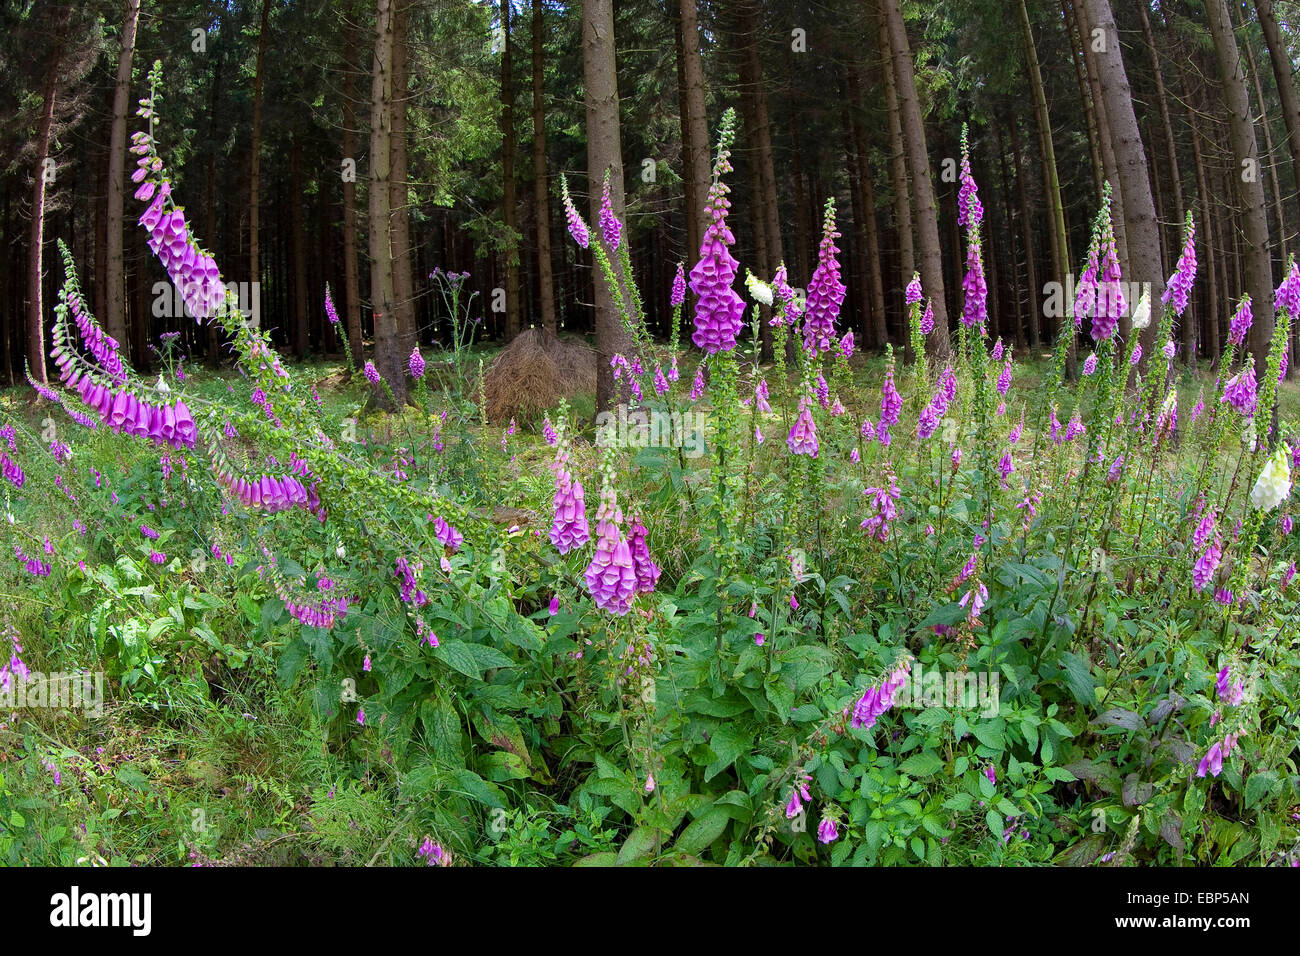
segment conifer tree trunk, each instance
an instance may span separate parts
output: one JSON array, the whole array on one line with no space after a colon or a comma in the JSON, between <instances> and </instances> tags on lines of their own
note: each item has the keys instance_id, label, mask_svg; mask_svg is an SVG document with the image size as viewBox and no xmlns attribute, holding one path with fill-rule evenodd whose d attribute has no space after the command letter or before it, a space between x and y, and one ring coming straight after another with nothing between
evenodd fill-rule
<instances>
[{"instance_id":1,"label":"conifer tree trunk","mask_svg":"<svg viewBox=\"0 0 1300 956\"><path fill-rule=\"evenodd\" d=\"M502 140L502 174L503 180L502 219L508 236L504 253L505 277L505 312L504 319L505 337L508 342L519 333L521 324L521 304L519 298L519 253L515 235L516 225L514 99L512 76L511 45L510 0L501 0L500 9L502 36L501 66Z\"/></svg>"},{"instance_id":2,"label":"conifer tree trunk","mask_svg":"<svg viewBox=\"0 0 1300 956\"><path fill-rule=\"evenodd\" d=\"M1125 278L1131 278L1124 201L1123 183L1119 175L1119 166L1105 98L1103 94L1095 45L1098 37L1093 34L1084 0L1073 0L1076 23L1089 82L1090 100L1096 119L1104 180L1110 184L1112 192L1112 212L1118 259ZM1127 316L1120 321L1121 332L1126 338L1129 328L1129 321Z\"/></svg>"},{"instance_id":3,"label":"conifer tree trunk","mask_svg":"<svg viewBox=\"0 0 1300 956\"><path fill-rule=\"evenodd\" d=\"M126 131L132 64L141 0L128 0L126 21L123 30L113 101L113 114L109 148L107 208L106 221L106 300L105 328L107 333L123 345L127 342L123 234L126 146Z\"/></svg>"},{"instance_id":4,"label":"conifer tree trunk","mask_svg":"<svg viewBox=\"0 0 1300 956\"><path fill-rule=\"evenodd\" d=\"M1050 120L1044 87L1031 25L1025 0L1019 0L1019 20L1028 69L1028 78L1038 133L1045 188L1047 195L1052 256L1053 280L1063 282L1070 268L1067 232Z\"/></svg>"},{"instance_id":5,"label":"conifer tree trunk","mask_svg":"<svg viewBox=\"0 0 1300 956\"><path fill-rule=\"evenodd\" d=\"M532 28L531 46L532 60L532 108L534 187L534 204L536 208L536 236L541 325L552 334L557 332L553 274L551 258L550 214L546 146L544 98L544 65L543 54L544 26L542 0L531 0Z\"/></svg>"},{"instance_id":6,"label":"conifer tree trunk","mask_svg":"<svg viewBox=\"0 0 1300 956\"><path fill-rule=\"evenodd\" d=\"M933 304L935 327L927 342L936 357L945 358L949 353L948 321L943 273L943 259L938 229L937 208L931 177L924 125L916 92L913 63L899 0L881 0L889 39L899 106L914 194L922 283Z\"/></svg>"},{"instance_id":7,"label":"conifer tree trunk","mask_svg":"<svg viewBox=\"0 0 1300 956\"><path fill-rule=\"evenodd\" d=\"M1256 377L1262 377L1274 327L1273 294L1267 213L1256 138L1242 64L1225 0L1204 0L1228 114L1229 138L1236 161L1234 175L1241 214L1241 239L1244 244L1244 285L1251 296L1254 319L1247 343L1256 360Z\"/></svg>"},{"instance_id":8,"label":"conifer tree trunk","mask_svg":"<svg viewBox=\"0 0 1300 956\"><path fill-rule=\"evenodd\" d=\"M582 0L583 63L587 132L589 221L594 231L592 242L598 241L599 217L605 171L610 173L612 207L616 215L623 219L625 206L612 0ZM616 397L610 361L614 354L627 353L630 343L604 278L593 276L597 362L597 412L608 409Z\"/></svg>"},{"instance_id":9,"label":"conifer tree trunk","mask_svg":"<svg viewBox=\"0 0 1300 956\"><path fill-rule=\"evenodd\" d=\"M293 319L292 336L293 350L296 357L304 358L308 350L309 338L307 283L307 257L303 205L305 198L302 173L302 151L300 142L295 138L290 151L291 254L293 273Z\"/></svg>"},{"instance_id":10,"label":"conifer tree trunk","mask_svg":"<svg viewBox=\"0 0 1300 956\"><path fill-rule=\"evenodd\" d=\"M688 181L694 204L687 207L688 228L687 269L691 267L699 253L707 223L705 204L711 180L710 144L707 121L702 61L700 53L697 0L680 0L680 23L682 43L682 64L684 112L681 118L685 156L683 178Z\"/></svg>"},{"instance_id":11,"label":"conifer tree trunk","mask_svg":"<svg viewBox=\"0 0 1300 956\"><path fill-rule=\"evenodd\" d=\"M899 272L895 307L902 308L902 293L915 271L915 258L910 189L908 180L907 151L902 129L892 55L887 28L882 15L877 22L878 43L881 56L881 69L889 132L891 185L893 196L899 254Z\"/></svg>"},{"instance_id":12,"label":"conifer tree trunk","mask_svg":"<svg viewBox=\"0 0 1300 956\"><path fill-rule=\"evenodd\" d=\"M264 79L264 61L270 11L270 0L262 0L259 35L255 69L253 111L250 148L249 201L249 277L251 298L256 299L260 296L260 162L262 111L262 98ZM260 316L260 308L254 307L254 313Z\"/></svg>"},{"instance_id":13,"label":"conifer tree trunk","mask_svg":"<svg viewBox=\"0 0 1300 956\"><path fill-rule=\"evenodd\" d=\"M1080 93L1080 100L1086 122L1092 171L1098 203L1102 198L1102 188L1105 174L1100 151L1098 125L1090 91L1089 81L1085 71L1086 63L1074 8L1073 0L1060 0L1064 16L1067 44L1071 51L1071 56Z\"/></svg>"},{"instance_id":14,"label":"conifer tree trunk","mask_svg":"<svg viewBox=\"0 0 1300 956\"><path fill-rule=\"evenodd\" d=\"M411 0L393 0L393 19L391 121L390 153L391 157L390 196L391 244L393 259L394 304L398 334L398 354L403 363L416 344L415 299L410 232L409 183L407 163L408 45L408 29Z\"/></svg>"},{"instance_id":15,"label":"conifer tree trunk","mask_svg":"<svg viewBox=\"0 0 1300 956\"><path fill-rule=\"evenodd\" d=\"M377 0L371 104L369 204L369 249L371 264L371 300L375 338L375 363L380 374L386 380L399 404L405 401L405 373L395 306L394 265L391 241L391 196L392 78L394 47L394 0ZM377 389L372 392L372 403L386 405L387 397Z\"/></svg>"},{"instance_id":16,"label":"conifer tree trunk","mask_svg":"<svg viewBox=\"0 0 1300 956\"><path fill-rule=\"evenodd\" d=\"M885 309L878 234L875 213L875 197L868 142L861 117L862 97L861 66L856 63L851 65L848 75L851 119L854 148L857 158L857 173L861 191L862 220L865 236L868 271L871 336L869 340L874 348L883 349L889 339Z\"/></svg>"},{"instance_id":17,"label":"conifer tree trunk","mask_svg":"<svg viewBox=\"0 0 1300 956\"><path fill-rule=\"evenodd\" d=\"M355 165L343 181L344 312L343 319L345 326L343 334L347 336L349 348L355 360L360 361L364 357L361 329L359 273L358 264ZM356 49L358 41L356 27L350 23L347 34L348 61L344 73L343 108L343 135L342 139L343 159L357 163L357 123L354 99L356 71L351 52Z\"/></svg>"},{"instance_id":18,"label":"conifer tree trunk","mask_svg":"<svg viewBox=\"0 0 1300 956\"><path fill-rule=\"evenodd\" d=\"M28 271L27 357L33 379L47 383L43 329L44 313L42 298L44 221L46 190L46 161L50 154L55 101L59 71L64 49L64 35L71 11L69 6L63 6L56 22L56 38L46 67L41 116L38 127L32 190Z\"/></svg>"},{"instance_id":19,"label":"conifer tree trunk","mask_svg":"<svg viewBox=\"0 0 1300 956\"><path fill-rule=\"evenodd\" d=\"M1300 98L1297 94L1293 67L1288 52L1281 39L1273 7L1273 0L1255 0L1254 4L1270 57L1286 130L1294 181L1297 185L1297 203L1300 208ZM1294 367L1297 363L1292 362L1292 368L1287 371L1289 377L1296 371ZM1279 237L1285 250L1285 235ZM1300 221L1299 211L1296 221Z\"/></svg>"},{"instance_id":20,"label":"conifer tree trunk","mask_svg":"<svg viewBox=\"0 0 1300 956\"><path fill-rule=\"evenodd\" d=\"M1028 325L1029 346L1036 350L1042 341L1041 319L1043 298L1038 276L1034 248L1031 212L1020 157L1021 153L1017 123L1013 121L1010 126L1013 163L1016 173L1016 184L1018 204L1021 212L1022 234L1025 238L1026 264L1026 275L1029 292ZM1059 321L1058 332L1069 328L1071 320L1069 316L1062 316Z\"/></svg>"},{"instance_id":21,"label":"conifer tree trunk","mask_svg":"<svg viewBox=\"0 0 1300 956\"><path fill-rule=\"evenodd\" d=\"M1260 128L1264 138L1265 155L1270 158L1267 166L1271 184L1276 223L1276 239L1280 256L1284 261L1286 256L1286 236L1287 232L1283 208L1284 203L1278 176L1278 164L1274 159L1274 145L1260 73L1246 30L1246 22L1243 10L1239 4L1237 8L1238 23L1246 39L1242 46L1255 94L1255 103L1258 107L1261 115Z\"/></svg>"},{"instance_id":22,"label":"conifer tree trunk","mask_svg":"<svg viewBox=\"0 0 1300 956\"><path fill-rule=\"evenodd\" d=\"M1086 0L1089 21L1094 27L1093 39L1089 44L1094 51L1123 194L1125 230L1128 250L1129 272L1125 279L1150 284L1152 315L1158 315L1166 275L1161 257L1159 231L1145 149L1137 122L1122 54L1119 35L1111 11L1109 0ZM1159 353L1155 340L1159 323L1153 320L1142 333L1141 339L1144 355L1150 360Z\"/></svg>"}]
</instances>

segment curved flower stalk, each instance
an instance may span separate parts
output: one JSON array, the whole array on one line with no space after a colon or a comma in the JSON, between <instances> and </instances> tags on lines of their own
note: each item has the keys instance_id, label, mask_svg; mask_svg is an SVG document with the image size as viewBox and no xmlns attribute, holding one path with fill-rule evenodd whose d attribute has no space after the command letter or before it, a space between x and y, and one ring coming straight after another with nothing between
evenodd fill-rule
<instances>
[{"instance_id":1,"label":"curved flower stalk","mask_svg":"<svg viewBox=\"0 0 1300 956\"><path fill-rule=\"evenodd\" d=\"M138 381L117 356L116 344L102 334L87 310L72 269L61 300L52 341L63 381L114 429L174 447L193 447L205 458L221 489L235 500L268 513L303 507L325 520L324 500L345 524L391 552L418 546L400 515L441 510L458 523L469 518L464 506L423 492L344 453L327 434L321 410L298 391L271 344L269 334L245 319L234 291L223 283L214 261L195 240L183 210L178 205L154 135L161 66L156 62L150 74L151 90L139 113L148 120L148 130L132 138L132 150L138 157L136 198L148 204L139 224L149 232L150 246L177 285L189 313L200 321L218 322L231 341L240 370L247 376L259 414L240 413L223 406L173 394ZM240 436L288 451L289 470L265 474L236 464L231 457L245 458L224 432L227 426L238 426ZM330 623L330 614L303 614L308 620ZM290 603L305 609L318 604L291 596ZM89 358L74 345L81 342Z\"/></svg>"},{"instance_id":2,"label":"curved flower stalk","mask_svg":"<svg viewBox=\"0 0 1300 956\"><path fill-rule=\"evenodd\" d=\"M182 399L160 401L143 398L144 393L167 394L148 386L126 371L116 350L116 343L104 333L84 304L71 254L61 239L58 246L64 261L66 275L51 336L51 354L63 385L77 393L84 405L92 409L110 429L176 448L192 448L196 438L196 426L188 407ZM69 323L72 318L79 336L94 362L83 357L75 347Z\"/></svg>"}]
</instances>

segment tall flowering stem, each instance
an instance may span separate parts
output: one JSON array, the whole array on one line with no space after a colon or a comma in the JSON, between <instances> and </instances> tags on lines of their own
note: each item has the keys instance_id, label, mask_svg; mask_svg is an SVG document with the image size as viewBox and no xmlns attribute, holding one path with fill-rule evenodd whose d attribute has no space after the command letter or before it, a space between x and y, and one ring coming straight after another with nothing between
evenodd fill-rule
<instances>
[{"instance_id":1,"label":"tall flowering stem","mask_svg":"<svg viewBox=\"0 0 1300 956\"><path fill-rule=\"evenodd\" d=\"M722 177L733 169L730 163L730 148L734 135L735 110L728 109L723 116L710 190L706 202L706 209L710 220L702 241L699 260L690 271L690 288L699 297L695 307L695 330L691 338L696 346L711 354L734 349L743 323L744 303L732 287L737 275L738 264L729 251L735 240L726 219L730 203L727 197L729 189Z\"/></svg>"}]
</instances>

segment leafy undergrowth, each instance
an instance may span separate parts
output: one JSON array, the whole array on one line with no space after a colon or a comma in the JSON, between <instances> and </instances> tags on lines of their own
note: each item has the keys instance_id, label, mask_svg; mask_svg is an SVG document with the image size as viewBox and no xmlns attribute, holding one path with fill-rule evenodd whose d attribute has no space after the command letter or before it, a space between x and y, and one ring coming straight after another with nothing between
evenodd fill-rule
<instances>
[{"instance_id":1,"label":"leafy undergrowth","mask_svg":"<svg viewBox=\"0 0 1300 956\"><path fill-rule=\"evenodd\" d=\"M6 553L0 572L1 686L24 700L0 699L0 859L10 863L385 864L1290 864L1300 846L1296 727L1300 644L1292 474L1300 465L1296 386L1282 379L1289 324L1300 307L1300 268L1290 267L1266 351L1248 353L1249 300L1239 303L1214 372L1193 375L1175 361L1176 294L1155 322L1152 356L1116 335L1121 314L1150 329L1153 303L1123 304L1108 205L1099 213L1075 315L1090 336L1060 335L1050 355L1018 360L985 329L975 186L964 166L961 199L969 252L965 307L950 350L923 305L919 276L907 289L910 362L867 360L833 329L840 296L832 201L810 295L750 278L750 295L770 308L773 363L758 362L759 306L746 336L726 227L727 113L710 196L714 217L691 282L701 302L690 352L650 341L612 210L595 236L570 204L569 226L617 297L632 347L612 360L622 403L596 421L561 402L536 434L488 421L461 275L440 275L454 340L390 383L371 365L284 367L264 332L244 321L173 200L153 135L151 95L134 148L141 155L143 224L188 305L231 342L238 374L180 371L166 336L156 384L128 370L83 304L69 253L50 352L62 386L6 393L0 404ZM62 692L82 678L105 693L78 702ZM1066 382L1067 348L1077 340L1081 377ZM1185 254L1171 288L1190 287L1195 266ZM685 270L672 290L680 326Z\"/></svg>"}]
</instances>

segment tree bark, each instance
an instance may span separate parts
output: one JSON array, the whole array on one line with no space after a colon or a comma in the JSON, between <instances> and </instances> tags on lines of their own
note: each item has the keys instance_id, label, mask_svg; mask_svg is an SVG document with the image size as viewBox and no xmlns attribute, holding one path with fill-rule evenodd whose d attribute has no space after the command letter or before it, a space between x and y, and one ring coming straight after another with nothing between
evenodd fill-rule
<instances>
[{"instance_id":1,"label":"tree bark","mask_svg":"<svg viewBox=\"0 0 1300 956\"><path fill-rule=\"evenodd\" d=\"M1255 95L1255 102L1259 109L1261 119L1259 125L1263 134L1265 154L1269 159L1268 168L1272 190L1277 229L1276 233L1280 257L1284 262L1286 257L1286 226L1283 208L1284 202L1278 176L1278 164L1274 159L1274 145L1260 73L1246 30L1246 22L1243 10L1239 4L1237 8L1238 22L1245 36L1243 47Z\"/></svg>"},{"instance_id":2,"label":"tree bark","mask_svg":"<svg viewBox=\"0 0 1300 956\"><path fill-rule=\"evenodd\" d=\"M1067 46L1071 49L1071 56L1080 92L1080 100L1086 120L1091 166L1098 203L1101 201L1105 173L1101 157L1097 118L1093 106L1082 41L1072 0L1060 0L1064 16Z\"/></svg>"},{"instance_id":3,"label":"tree bark","mask_svg":"<svg viewBox=\"0 0 1300 956\"><path fill-rule=\"evenodd\" d=\"M347 62L344 75L342 148L344 160L353 160L353 175L343 179L344 325L343 334L347 336L349 348L356 361L364 359L361 329L360 298L357 240L357 221L355 167L357 156L357 124L354 98L356 69L351 52L358 47L357 27L350 22L347 33Z\"/></svg>"},{"instance_id":4,"label":"tree bark","mask_svg":"<svg viewBox=\"0 0 1300 956\"><path fill-rule=\"evenodd\" d=\"M1090 25L1089 14L1085 6L1085 0L1073 0L1077 27L1087 71L1092 107L1096 117L1099 144L1105 181L1111 185L1112 199L1111 203L1118 258L1124 278L1131 278L1124 201L1123 183L1119 175L1119 166L1105 98L1103 93L1097 56L1093 46L1095 40ZM1120 322L1122 333L1126 337L1129 330L1129 317L1123 317Z\"/></svg>"},{"instance_id":5,"label":"tree bark","mask_svg":"<svg viewBox=\"0 0 1300 956\"><path fill-rule=\"evenodd\" d=\"M123 233L127 113L129 100L133 57L141 0L128 0L126 21L124 26L113 100L113 115L109 148L107 210L106 219L106 300L105 328L108 334L125 346L127 339L125 301Z\"/></svg>"},{"instance_id":6,"label":"tree bark","mask_svg":"<svg viewBox=\"0 0 1300 956\"><path fill-rule=\"evenodd\" d=\"M763 278L770 279L775 272L776 264L784 260L780 228L778 203L766 92L764 88L758 44L758 12L752 0L746 0L739 9L740 34L743 38L741 53L741 83L749 102L749 120L746 124L746 137L752 149L751 159L757 173L758 194L753 198L758 208L757 226L763 233L763 247L766 251L766 262L762 264ZM767 320L760 324L760 362L772 361L771 329Z\"/></svg>"},{"instance_id":7,"label":"tree bark","mask_svg":"<svg viewBox=\"0 0 1300 956\"><path fill-rule=\"evenodd\" d=\"M868 142L861 116L862 104L861 66L855 62L848 70L849 107L851 118L854 151L857 157L857 175L861 191L862 223L866 245L865 251L868 267L869 297L869 311L871 331L870 342L873 347L883 350L890 339L885 309L878 234L875 213L875 198Z\"/></svg>"},{"instance_id":8,"label":"tree bark","mask_svg":"<svg viewBox=\"0 0 1300 956\"><path fill-rule=\"evenodd\" d=\"M262 112L262 98L264 79L264 61L270 11L270 0L262 0L259 35L255 69L253 111L251 135L249 187L250 192L249 215L249 272L250 294L253 299L260 299L260 243L259 238L260 216L260 159ZM254 307L255 314L260 315L260 308Z\"/></svg>"},{"instance_id":9,"label":"tree bark","mask_svg":"<svg viewBox=\"0 0 1300 956\"><path fill-rule=\"evenodd\" d=\"M1257 142L1242 65L1226 3L1222 0L1204 0L1228 114L1229 137L1236 162L1235 178L1241 212L1246 291L1251 294L1254 319L1247 344L1255 358L1257 378L1263 376L1274 325L1273 290L1266 204L1261 176Z\"/></svg>"},{"instance_id":10,"label":"tree bark","mask_svg":"<svg viewBox=\"0 0 1300 956\"><path fill-rule=\"evenodd\" d=\"M684 114L681 118L684 150L683 177L689 184L689 196L694 196L694 204L687 207L688 231L687 270L698 255L708 221L705 206L707 194L711 185L710 152L702 62L699 45L698 13L696 0L679 0L682 45L682 62Z\"/></svg>"},{"instance_id":11,"label":"tree bark","mask_svg":"<svg viewBox=\"0 0 1300 956\"><path fill-rule=\"evenodd\" d=\"M949 353L948 319L944 288L942 251L938 231L937 208L930 172L924 125L916 91L912 60L899 0L881 0L888 34L899 101L899 109L908 155L908 167L911 172L920 250L920 271L926 294L932 298L934 313L935 327L927 342L936 357L945 358Z\"/></svg>"},{"instance_id":12,"label":"tree bark","mask_svg":"<svg viewBox=\"0 0 1300 956\"><path fill-rule=\"evenodd\" d=\"M408 34L410 0L393 0L393 20L391 122L390 152L391 158L390 196L391 244L393 259L394 303L398 335L398 355L403 361L416 346L415 297L410 232L409 184L407 160Z\"/></svg>"},{"instance_id":13,"label":"tree bark","mask_svg":"<svg viewBox=\"0 0 1300 956\"><path fill-rule=\"evenodd\" d=\"M903 134L889 33L882 14L877 23L878 40L881 56L881 68L890 139L891 182L899 252L899 270L895 307L902 309L903 291L915 272L915 253L911 205L911 193L908 178L907 149ZM925 293L934 294L928 287Z\"/></svg>"},{"instance_id":14,"label":"tree bark","mask_svg":"<svg viewBox=\"0 0 1300 956\"><path fill-rule=\"evenodd\" d=\"M1255 0L1254 4L1259 22L1263 32L1274 74L1286 130L1294 180L1298 188L1297 203L1300 208L1300 98L1297 94L1293 68L1288 51L1281 38L1273 8L1273 0ZM1283 257L1285 257L1285 234L1279 238L1283 243ZM1296 220L1300 222L1299 208Z\"/></svg>"},{"instance_id":15,"label":"tree bark","mask_svg":"<svg viewBox=\"0 0 1300 956\"><path fill-rule=\"evenodd\" d=\"M1020 159L1020 148L1018 125L1013 121L1010 126L1013 163L1016 173L1016 185L1018 202L1021 212L1022 232L1025 237L1026 263L1026 275L1029 292L1028 327L1030 349L1037 349L1042 341L1042 335L1040 318L1042 314L1042 290L1039 284L1034 249L1031 212ZM1062 316L1058 322L1057 335L1071 327L1070 316Z\"/></svg>"},{"instance_id":16,"label":"tree bark","mask_svg":"<svg viewBox=\"0 0 1300 956\"><path fill-rule=\"evenodd\" d=\"M1188 322L1184 324L1182 340L1184 353L1190 363L1195 364L1199 348L1198 338L1204 338L1211 361L1217 356L1219 347L1217 313L1227 299L1220 297L1218 278L1219 271L1218 264L1219 251L1216 239L1216 223L1210 207L1210 193L1206 174L1201 135L1198 128L1195 111L1191 110L1188 115L1191 136L1199 202L1198 230L1201 247L1204 251L1204 271L1207 275L1209 295L1199 323ZM1207 327L1197 332L1202 323ZM1186 88L1187 84L1184 76L1182 85Z\"/></svg>"},{"instance_id":17,"label":"tree bark","mask_svg":"<svg viewBox=\"0 0 1300 956\"><path fill-rule=\"evenodd\" d=\"M293 320L292 339L294 355L300 359L306 356L309 345L309 323L307 285L307 255L303 208L305 193L303 188L301 143L295 137L290 150L291 253L293 272Z\"/></svg>"},{"instance_id":18,"label":"tree bark","mask_svg":"<svg viewBox=\"0 0 1300 956\"><path fill-rule=\"evenodd\" d=\"M1164 291L1165 273L1160 254L1159 224L1156 215L1145 149L1135 115L1118 33L1111 11L1109 0L1086 0L1089 21L1101 32L1097 39L1095 56L1118 168L1119 181L1124 198L1124 217L1129 263L1125 280L1149 283L1153 315L1158 314L1159 301ZM1154 341L1160 324L1153 320L1141 334L1142 348L1149 361L1159 353Z\"/></svg>"},{"instance_id":19,"label":"tree bark","mask_svg":"<svg viewBox=\"0 0 1300 956\"><path fill-rule=\"evenodd\" d=\"M371 263L371 300L375 337L375 360L379 372L389 385L399 406L405 399L405 374L396 311L394 281L394 263L391 242L391 154L395 0L377 0L371 106L369 209L369 248ZM388 404L387 397L378 389L372 392L372 401L380 406Z\"/></svg>"},{"instance_id":20,"label":"tree bark","mask_svg":"<svg viewBox=\"0 0 1300 956\"><path fill-rule=\"evenodd\" d=\"M550 213L546 148L544 97L544 66L543 51L544 25L542 0L531 0L532 28L531 46L532 58L532 99L534 190L534 203L536 207L536 235L541 325L553 335L557 332L553 274L551 258Z\"/></svg>"},{"instance_id":21,"label":"tree bark","mask_svg":"<svg viewBox=\"0 0 1300 956\"><path fill-rule=\"evenodd\" d=\"M54 43L46 69L41 116L38 127L32 191L28 270L27 358L33 378L42 383L47 382L43 328L44 316L42 297L44 225L44 212L46 193L46 163L51 145L55 100L66 31L72 8L66 4L58 15ZM126 343L119 343L124 350Z\"/></svg>"},{"instance_id":22,"label":"tree bark","mask_svg":"<svg viewBox=\"0 0 1300 956\"><path fill-rule=\"evenodd\" d=\"M600 241L598 222L602 198L603 178L608 169L610 176L611 204L616 215L623 219L625 206L612 0L582 0L583 65L587 130L588 180L590 222L596 231L592 241ZM597 412L608 409L614 402L615 390L610 361L613 355L627 352L630 342L603 276L593 276L597 362Z\"/></svg>"},{"instance_id":23,"label":"tree bark","mask_svg":"<svg viewBox=\"0 0 1300 956\"><path fill-rule=\"evenodd\" d=\"M517 211L515 188L514 94L512 81L510 0L500 0L500 11L502 35L501 72L501 90L502 174L503 180L502 219L506 234L504 254L505 276L505 312L504 319L505 337L508 342L520 332L519 267L519 251L516 239Z\"/></svg>"},{"instance_id":24,"label":"tree bark","mask_svg":"<svg viewBox=\"0 0 1300 956\"><path fill-rule=\"evenodd\" d=\"M1034 38L1025 0L1019 0L1019 20L1028 69L1028 77L1038 134L1047 197L1054 281L1064 282L1070 267L1068 238L1049 112Z\"/></svg>"}]
</instances>

